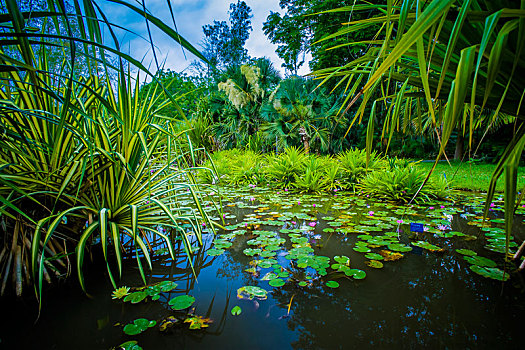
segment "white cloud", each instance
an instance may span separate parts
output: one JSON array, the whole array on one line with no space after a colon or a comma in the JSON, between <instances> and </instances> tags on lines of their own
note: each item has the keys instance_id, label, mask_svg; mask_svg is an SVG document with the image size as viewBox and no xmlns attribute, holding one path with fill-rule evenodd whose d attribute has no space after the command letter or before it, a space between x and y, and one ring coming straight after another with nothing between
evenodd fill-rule
<instances>
[{"instance_id":1,"label":"white cloud","mask_svg":"<svg viewBox=\"0 0 525 350\"><path fill-rule=\"evenodd\" d=\"M200 50L200 43L203 37L202 26L216 21L227 20L230 1L224 0L171 0L173 10L178 31L182 36ZM253 30L246 44L249 54L254 57L268 57L284 76L284 70L281 66L282 61L275 52L276 46L271 43L264 34L262 28L263 23L271 11L279 11L279 0L245 0L252 10L252 24ZM165 67L178 71L185 70L196 57L185 50L186 58L179 44L157 29L152 29L153 40L156 46L156 53L161 65L165 59ZM102 8L111 21L146 38L148 37L145 21L132 11L111 3L103 2ZM139 59L143 57L145 66L151 65L152 69L155 65L150 44L141 38L121 30L116 30L119 40L124 51ZM154 16L158 17L171 27L174 27L170 12L165 0L146 0L146 6ZM307 73L307 65L306 63L301 73ZM106 40L110 38L106 32Z\"/></svg>"}]
</instances>

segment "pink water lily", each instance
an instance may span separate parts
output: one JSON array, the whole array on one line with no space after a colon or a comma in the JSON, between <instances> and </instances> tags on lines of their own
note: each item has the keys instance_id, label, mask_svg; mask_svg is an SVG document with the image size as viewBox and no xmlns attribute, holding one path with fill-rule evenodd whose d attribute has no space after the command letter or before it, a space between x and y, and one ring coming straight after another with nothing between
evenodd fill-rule
<instances>
[{"instance_id":1,"label":"pink water lily","mask_svg":"<svg viewBox=\"0 0 525 350\"><path fill-rule=\"evenodd\" d=\"M490 205L491 208L495 207L495 205L496 204L492 203Z\"/></svg>"},{"instance_id":2,"label":"pink water lily","mask_svg":"<svg viewBox=\"0 0 525 350\"><path fill-rule=\"evenodd\" d=\"M443 209L446 207L442 205L441 204L440 208Z\"/></svg>"},{"instance_id":3,"label":"pink water lily","mask_svg":"<svg viewBox=\"0 0 525 350\"><path fill-rule=\"evenodd\" d=\"M314 209L316 206L316 204L313 204ZM525 205L524 204L524 206L525 206Z\"/></svg>"},{"instance_id":4,"label":"pink water lily","mask_svg":"<svg viewBox=\"0 0 525 350\"><path fill-rule=\"evenodd\" d=\"M292 225L296 225L296 222L295 221L291 221Z\"/></svg>"},{"instance_id":5,"label":"pink water lily","mask_svg":"<svg viewBox=\"0 0 525 350\"><path fill-rule=\"evenodd\" d=\"M373 211L369 211L368 214L368 215L373 216L374 214L374 212Z\"/></svg>"},{"instance_id":6,"label":"pink water lily","mask_svg":"<svg viewBox=\"0 0 525 350\"><path fill-rule=\"evenodd\" d=\"M248 200L253 201L255 200L255 197L249 197L251 198Z\"/></svg>"},{"instance_id":7,"label":"pink water lily","mask_svg":"<svg viewBox=\"0 0 525 350\"><path fill-rule=\"evenodd\" d=\"M299 205L302 203L299 201L296 203Z\"/></svg>"},{"instance_id":8,"label":"pink water lily","mask_svg":"<svg viewBox=\"0 0 525 350\"><path fill-rule=\"evenodd\" d=\"M314 227L315 227L317 223L315 222L311 222L310 221L309 226Z\"/></svg>"},{"instance_id":9,"label":"pink water lily","mask_svg":"<svg viewBox=\"0 0 525 350\"><path fill-rule=\"evenodd\" d=\"M432 206L428 208L431 210L433 210L435 208Z\"/></svg>"},{"instance_id":10,"label":"pink water lily","mask_svg":"<svg viewBox=\"0 0 525 350\"><path fill-rule=\"evenodd\" d=\"M403 220L399 219L396 221L398 224L402 224L403 222Z\"/></svg>"}]
</instances>

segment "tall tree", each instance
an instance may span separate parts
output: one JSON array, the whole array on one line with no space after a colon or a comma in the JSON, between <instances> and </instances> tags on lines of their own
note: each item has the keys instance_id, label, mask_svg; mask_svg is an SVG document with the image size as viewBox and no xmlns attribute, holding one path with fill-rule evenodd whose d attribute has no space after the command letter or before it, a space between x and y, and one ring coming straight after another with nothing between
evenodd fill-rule
<instances>
[{"instance_id":1,"label":"tall tree","mask_svg":"<svg viewBox=\"0 0 525 350\"><path fill-rule=\"evenodd\" d=\"M285 62L282 66L294 75L304 63L306 53L311 53L310 69L315 70L336 66L341 66L353 60L363 53L367 46L366 40L371 40L376 32L375 28L369 28L351 33L344 37L337 37L327 41L317 42L339 31L341 23L345 23L351 20L359 20L369 17L374 11L354 13L352 6L348 6L345 11L330 13L318 13L328 11L348 5L352 5L353 1L337 0L280 0L280 7L286 12L282 15L278 12L271 12L263 26L263 30L271 42L278 45L277 53ZM348 45L348 41L353 43Z\"/></svg>"},{"instance_id":2,"label":"tall tree","mask_svg":"<svg viewBox=\"0 0 525 350\"><path fill-rule=\"evenodd\" d=\"M204 43L204 54L209 60L211 64L220 69L236 64L241 64L246 63L249 59L248 53L244 46L252 30L251 21L251 8L243 1L238 0L237 3L231 3L229 12L229 25L224 21L215 21L211 24L203 26L203 31L205 36Z\"/></svg>"}]
</instances>

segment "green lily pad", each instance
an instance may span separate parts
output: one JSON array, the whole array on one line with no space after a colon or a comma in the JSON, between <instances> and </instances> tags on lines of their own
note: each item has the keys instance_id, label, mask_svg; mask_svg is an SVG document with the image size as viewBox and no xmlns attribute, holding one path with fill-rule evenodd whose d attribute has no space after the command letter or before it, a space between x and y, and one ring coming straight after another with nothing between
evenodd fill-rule
<instances>
[{"instance_id":1,"label":"green lily pad","mask_svg":"<svg viewBox=\"0 0 525 350\"><path fill-rule=\"evenodd\" d=\"M128 350L143 350L143 348L139 346L137 341L133 340L132 341L128 341L119 345L118 347L119 349Z\"/></svg>"},{"instance_id":2,"label":"green lily pad","mask_svg":"<svg viewBox=\"0 0 525 350\"><path fill-rule=\"evenodd\" d=\"M269 281L269 285L273 287L280 287L284 285L285 283L285 281L279 278L277 278Z\"/></svg>"},{"instance_id":3,"label":"green lily pad","mask_svg":"<svg viewBox=\"0 0 525 350\"><path fill-rule=\"evenodd\" d=\"M187 308L192 305L195 301L195 299L193 296L185 295L181 295L171 299L168 303L172 308L174 310L182 310Z\"/></svg>"},{"instance_id":4,"label":"green lily pad","mask_svg":"<svg viewBox=\"0 0 525 350\"><path fill-rule=\"evenodd\" d=\"M308 285L308 282L304 281L300 281L298 284L299 286L304 287Z\"/></svg>"},{"instance_id":5,"label":"green lily pad","mask_svg":"<svg viewBox=\"0 0 525 350\"><path fill-rule=\"evenodd\" d=\"M417 247L418 247L431 251L443 251L443 249L442 248L425 241L415 241L417 242L412 242L411 244Z\"/></svg>"},{"instance_id":6,"label":"green lily pad","mask_svg":"<svg viewBox=\"0 0 525 350\"><path fill-rule=\"evenodd\" d=\"M224 251L225 250L221 249L212 248L207 250L207 254L210 256L218 256L224 253Z\"/></svg>"},{"instance_id":7,"label":"green lily pad","mask_svg":"<svg viewBox=\"0 0 525 350\"><path fill-rule=\"evenodd\" d=\"M371 252L371 249L367 248L369 247L361 246L357 246L353 248L353 250L358 252L365 253Z\"/></svg>"},{"instance_id":8,"label":"green lily pad","mask_svg":"<svg viewBox=\"0 0 525 350\"><path fill-rule=\"evenodd\" d=\"M249 248L243 250L243 253L248 256L253 256L261 253L262 251L262 250L258 248L255 249Z\"/></svg>"},{"instance_id":9,"label":"green lily pad","mask_svg":"<svg viewBox=\"0 0 525 350\"><path fill-rule=\"evenodd\" d=\"M385 258L379 254L375 253L368 253L364 256L367 258L371 260L382 260Z\"/></svg>"},{"instance_id":10,"label":"green lily pad","mask_svg":"<svg viewBox=\"0 0 525 350\"><path fill-rule=\"evenodd\" d=\"M346 256L334 256L334 260L340 264L345 265L350 265L350 259Z\"/></svg>"},{"instance_id":11,"label":"green lily pad","mask_svg":"<svg viewBox=\"0 0 525 350\"><path fill-rule=\"evenodd\" d=\"M231 314L235 316L240 315L242 311L242 309L238 306L236 306L231 309Z\"/></svg>"},{"instance_id":12,"label":"green lily pad","mask_svg":"<svg viewBox=\"0 0 525 350\"><path fill-rule=\"evenodd\" d=\"M389 250L400 252L407 252L412 251L413 248L409 246L407 246L403 244L397 243L393 243L395 244L390 244L387 246Z\"/></svg>"},{"instance_id":13,"label":"green lily pad","mask_svg":"<svg viewBox=\"0 0 525 350\"><path fill-rule=\"evenodd\" d=\"M480 266L483 267L495 267L498 265L493 260L480 256L475 255L477 256L464 256L464 259L470 263L474 265Z\"/></svg>"},{"instance_id":14,"label":"green lily pad","mask_svg":"<svg viewBox=\"0 0 525 350\"><path fill-rule=\"evenodd\" d=\"M134 320L132 324L127 324L124 328L123 330L125 334L132 335L136 335L141 333L150 327L154 327L156 325L156 321L152 320L152 321L142 318Z\"/></svg>"},{"instance_id":15,"label":"green lily pad","mask_svg":"<svg viewBox=\"0 0 525 350\"><path fill-rule=\"evenodd\" d=\"M485 267L477 265L472 265L471 264L470 269L481 276L493 279L500 281L507 281L510 277L509 273L506 273L502 270L498 268L494 267Z\"/></svg>"},{"instance_id":16,"label":"green lily pad","mask_svg":"<svg viewBox=\"0 0 525 350\"><path fill-rule=\"evenodd\" d=\"M472 256L476 256L477 254L476 252L469 249L456 249L456 252L463 255Z\"/></svg>"},{"instance_id":17,"label":"green lily pad","mask_svg":"<svg viewBox=\"0 0 525 350\"><path fill-rule=\"evenodd\" d=\"M366 273L364 271L357 269L351 269L344 273L348 276L351 277L352 277L355 279L363 279L366 277Z\"/></svg>"},{"instance_id":18,"label":"green lily pad","mask_svg":"<svg viewBox=\"0 0 525 350\"><path fill-rule=\"evenodd\" d=\"M124 302L128 302L129 300L133 305L142 301L148 296L146 292L142 291L137 291L139 292L135 292L128 295L124 298Z\"/></svg>"},{"instance_id":19,"label":"green lily pad","mask_svg":"<svg viewBox=\"0 0 525 350\"><path fill-rule=\"evenodd\" d=\"M326 286L327 286L331 288L337 288L339 287L339 283L335 281L328 281L327 283L326 281Z\"/></svg>"}]
</instances>

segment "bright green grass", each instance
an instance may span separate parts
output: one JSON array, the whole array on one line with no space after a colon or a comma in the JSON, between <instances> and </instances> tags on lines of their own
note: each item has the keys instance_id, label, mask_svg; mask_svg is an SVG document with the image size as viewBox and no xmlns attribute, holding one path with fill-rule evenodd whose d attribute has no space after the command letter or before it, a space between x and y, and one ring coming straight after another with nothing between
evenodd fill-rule
<instances>
[{"instance_id":1,"label":"bright green grass","mask_svg":"<svg viewBox=\"0 0 525 350\"><path fill-rule=\"evenodd\" d=\"M439 162L431 177L444 176L445 173L448 180L453 180L453 187L456 189L480 191L487 191L493 172L496 166L495 164L479 163L470 164L466 162L461 163L458 161L451 161L450 165L446 162ZM525 184L525 167L519 167L518 172L518 189L520 192ZM502 175L499 180L496 187L496 191L504 192L504 175ZM422 162L418 164L422 169L430 170L434 162Z\"/></svg>"}]
</instances>

